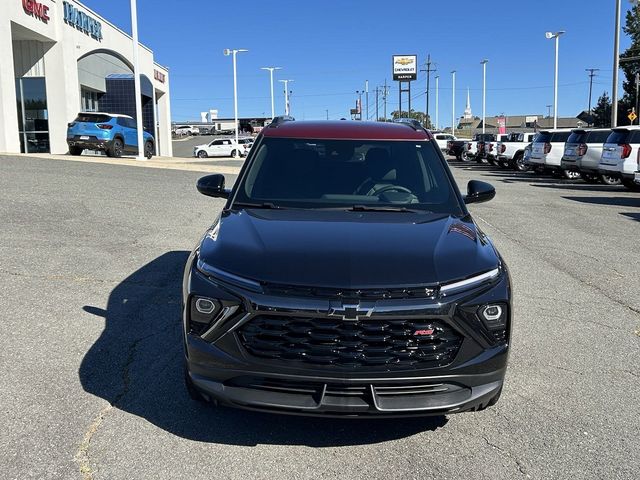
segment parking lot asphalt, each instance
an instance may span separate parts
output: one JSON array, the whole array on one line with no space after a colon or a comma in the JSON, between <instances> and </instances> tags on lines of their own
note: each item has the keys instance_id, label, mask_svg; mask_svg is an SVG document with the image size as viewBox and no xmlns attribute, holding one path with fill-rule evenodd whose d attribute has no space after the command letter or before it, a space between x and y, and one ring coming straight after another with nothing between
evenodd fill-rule
<instances>
[{"instance_id":1,"label":"parking lot asphalt","mask_svg":"<svg viewBox=\"0 0 640 480\"><path fill-rule=\"evenodd\" d=\"M4 479L75 479L327 478L634 479L640 470L640 230L640 193L469 164L450 164L461 189L473 178L494 183L498 196L489 203L469 206L478 224L491 236L510 267L514 290L515 312L511 354L505 389L498 405L485 411L438 418L375 420L312 419L210 408L190 402L182 383L180 329L180 294L182 269L189 251L218 214L224 202L199 195L194 188L199 172L0 156L0 316L2 320L0 398L0 468Z\"/></svg>"}]
</instances>

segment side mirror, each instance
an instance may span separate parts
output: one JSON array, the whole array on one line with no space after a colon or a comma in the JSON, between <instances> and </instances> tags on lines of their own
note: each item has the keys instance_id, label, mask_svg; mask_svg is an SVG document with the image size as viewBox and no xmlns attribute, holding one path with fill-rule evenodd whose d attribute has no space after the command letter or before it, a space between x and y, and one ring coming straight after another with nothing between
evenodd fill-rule
<instances>
[{"instance_id":1,"label":"side mirror","mask_svg":"<svg viewBox=\"0 0 640 480\"><path fill-rule=\"evenodd\" d=\"M218 198L228 198L231 190L225 189L225 179L224 175L218 174L212 174L200 178L197 183L197 189L202 195Z\"/></svg>"},{"instance_id":2,"label":"side mirror","mask_svg":"<svg viewBox=\"0 0 640 480\"><path fill-rule=\"evenodd\" d=\"M476 180L471 180L468 184L467 190L467 194L464 198L465 204L478 203L485 202L489 201L494 198L496 193L494 188L491 184L484 182Z\"/></svg>"}]
</instances>

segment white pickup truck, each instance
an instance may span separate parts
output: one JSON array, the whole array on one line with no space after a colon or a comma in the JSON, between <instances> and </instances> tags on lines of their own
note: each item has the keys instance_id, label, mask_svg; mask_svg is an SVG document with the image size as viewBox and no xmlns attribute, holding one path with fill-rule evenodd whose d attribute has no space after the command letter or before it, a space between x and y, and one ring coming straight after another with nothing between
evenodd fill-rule
<instances>
[{"instance_id":1,"label":"white pickup truck","mask_svg":"<svg viewBox=\"0 0 640 480\"><path fill-rule=\"evenodd\" d=\"M521 133L511 132L506 141L499 142L496 149L497 161L502 168L511 168L520 171L526 171L528 168L524 161L524 155L525 147L532 142L536 134L534 133Z\"/></svg>"}]
</instances>

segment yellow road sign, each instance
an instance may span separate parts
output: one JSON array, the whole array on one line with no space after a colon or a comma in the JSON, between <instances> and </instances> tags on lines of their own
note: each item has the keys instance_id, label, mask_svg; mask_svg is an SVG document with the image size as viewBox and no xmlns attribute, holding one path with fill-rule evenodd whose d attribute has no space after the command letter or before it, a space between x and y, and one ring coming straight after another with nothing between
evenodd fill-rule
<instances>
[{"instance_id":1,"label":"yellow road sign","mask_svg":"<svg viewBox=\"0 0 640 480\"><path fill-rule=\"evenodd\" d=\"M629 113L628 118L632 122L636 120L637 116L637 114L633 111Z\"/></svg>"}]
</instances>

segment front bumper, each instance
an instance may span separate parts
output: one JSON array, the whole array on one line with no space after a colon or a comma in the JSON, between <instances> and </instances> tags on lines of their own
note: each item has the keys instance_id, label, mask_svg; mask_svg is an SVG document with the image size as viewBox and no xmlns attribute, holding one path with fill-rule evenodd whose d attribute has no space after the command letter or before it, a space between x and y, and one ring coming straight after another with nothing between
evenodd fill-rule
<instances>
[{"instance_id":1,"label":"front bumper","mask_svg":"<svg viewBox=\"0 0 640 480\"><path fill-rule=\"evenodd\" d=\"M331 310L332 300L310 296L300 297L258 293L206 277L194 267L194 254L186 268L183 295L184 305L189 305L194 295L219 299L224 306L236 302L238 307L234 314L214 320L204 334L189 332L189 308L183 307L185 359L188 374L194 387L209 400L235 407L303 415L338 416L397 416L440 415L484 408L502 389L508 359L511 323L511 288L506 266L501 276L490 284L444 298L429 299L375 300L374 315L362 321L369 322L385 316L389 318L434 319L445 322L461 338L457 352L447 363L423 368L424 363L412 367L388 365L359 367L355 366L318 365L278 358L260 358L252 355L241 339L242 328L258 316L325 317ZM475 315L478 305L499 302L507 305L507 323L502 339L496 340Z\"/></svg>"}]
</instances>

